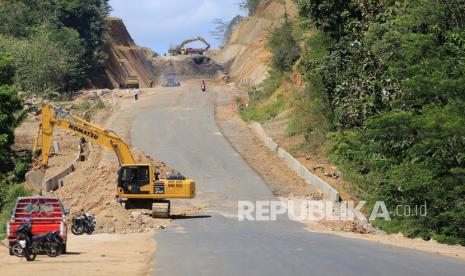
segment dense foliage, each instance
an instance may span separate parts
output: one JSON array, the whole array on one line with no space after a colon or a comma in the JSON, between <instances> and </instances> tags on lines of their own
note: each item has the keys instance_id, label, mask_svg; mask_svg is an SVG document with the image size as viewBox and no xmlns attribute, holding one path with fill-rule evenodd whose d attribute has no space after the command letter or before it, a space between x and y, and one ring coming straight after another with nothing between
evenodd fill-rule
<instances>
[{"instance_id":1,"label":"dense foliage","mask_svg":"<svg viewBox=\"0 0 465 276\"><path fill-rule=\"evenodd\" d=\"M8 206L12 204L16 196L25 194L26 192L22 186L17 183L23 180L24 174L28 168L27 162L23 162L22 158L12 152L11 146L14 142L14 128L19 124L18 115L22 108L22 102L18 95L18 90L16 86L12 85L15 73L15 69L12 57L4 52L0 52L0 165L0 238L5 229L3 227L8 217ZM23 157L28 159L28 155Z\"/></svg>"},{"instance_id":2,"label":"dense foliage","mask_svg":"<svg viewBox=\"0 0 465 276\"><path fill-rule=\"evenodd\" d=\"M434 238L443 242L465 244L465 63L465 1L413 0L392 1L388 0L349 0L343 1L321 0L296 0L299 10L299 26L309 30L316 27L317 35L301 37L306 49L299 60L299 68L307 83L307 89L299 94L302 131L310 141L315 133L327 133L335 143L334 160L342 166L353 181L366 191L371 200L385 200L391 212L392 221L378 223L387 231L400 231L412 237ZM417 206L427 204L427 216L414 215L405 216L395 213L397 205ZM317 118L321 121L308 120Z\"/></svg>"},{"instance_id":3,"label":"dense foliage","mask_svg":"<svg viewBox=\"0 0 465 276\"><path fill-rule=\"evenodd\" d=\"M297 20L287 21L280 27L270 30L269 47L272 54L270 73L258 91L252 91L248 108L243 108L242 114L244 119L265 121L273 118L286 108L292 106L294 110L290 118L288 129L289 135L304 134L305 142L302 146L308 151L316 151L327 154L343 171L345 178L357 186L356 195L370 203L380 200L386 202L392 221L374 221L378 226L389 232L401 232L410 237L432 238L445 243L465 245L465 25L465 1L413 0L295 0L299 13ZM301 75L305 85L288 103L281 97L283 84L293 72ZM421 206L426 207L426 216L416 210Z\"/></svg>"},{"instance_id":4,"label":"dense foliage","mask_svg":"<svg viewBox=\"0 0 465 276\"><path fill-rule=\"evenodd\" d=\"M108 0L1 0L0 5L0 165L0 240L4 234L5 224L9 218L9 212L17 196L27 194L25 187L19 183L23 182L25 173L29 167L30 154L26 153L14 152L11 148L14 142L14 130L19 124L24 113L19 91L47 97L54 96L81 88L86 80L99 69L104 58L102 50L106 42L104 18L109 12Z\"/></svg>"},{"instance_id":5,"label":"dense foliage","mask_svg":"<svg viewBox=\"0 0 465 276\"><path fill-rule=\"evenodd\" d=\"M75 0L5 0L0 3L0 48L10 53L17 69L15 80L22 91L47 95L51 93L71 91L82 87L85 81L99 69L104 58L103 47L106 42L104 18L109 12L108 0L87 0L83 1Z\"/></svg>"},{"instance_id":6,"label":"dense foliage","mask_svg":"<svg viewBox=\"0 0 465 276\"><path fill-rule=\"evenodd\" d=\"M299 57L300 53L300 49L295 38L293 34L293 26L291 22L286 19L282 26L276 28L271 31L268 40L268 47L272 54L271 65L272 69L277 71L281 73L289 72L292 68L294 63Z\"/></svg>"}]
</instances>

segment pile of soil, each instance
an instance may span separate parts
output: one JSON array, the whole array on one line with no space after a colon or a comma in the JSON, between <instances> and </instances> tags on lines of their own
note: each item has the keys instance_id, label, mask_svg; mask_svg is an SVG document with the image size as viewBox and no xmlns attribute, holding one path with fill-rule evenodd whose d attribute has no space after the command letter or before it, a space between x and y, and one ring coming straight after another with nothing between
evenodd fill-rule
<instances>
[{"instance_id":1,"label":"pile of soil","mask_svg":"<svg viewBox=\"0 0 465 276\"><path fill-rule=\"evenodd\" d=\"M151 217L151 211L143 209L127 210L115 200L117 176L118 164L112 163L101 165L97 165L91 160L77 165L76 171L63 179L64 185L51 194L58 196L63 202L66 208L71 208L71 212L70 219L82 210L95 216L97 223L96 232L111 233L129 233L146 232L158 229L162 229L166 227L170 220L162 219L155 219ZM132 149L134 157L138 163L143 163L152 164L163 176L167 173L172 173L173 169L169 168L162 162L156 161L137 149ZM191 206L182 206L172 205L171 215L181 216L191 214L199 210Z\"/></svg>"}]
</instances>

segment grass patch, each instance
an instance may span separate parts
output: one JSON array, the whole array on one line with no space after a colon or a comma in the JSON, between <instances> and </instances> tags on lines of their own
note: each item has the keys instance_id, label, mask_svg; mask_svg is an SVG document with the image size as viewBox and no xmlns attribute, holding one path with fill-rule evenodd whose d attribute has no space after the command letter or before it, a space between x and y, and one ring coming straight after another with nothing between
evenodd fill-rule
<instances>
[{"instance_id":1,"label":"grass patch","mask_svg":"<svg viewBox=\"0 0 465 276\"><path fill-rule=\"evenodd\" d=\"M278 90L282 82L287 77L283 74L275 71L272 71L268 77L264 80L258 89L249 89L248 93L250 100L248 107L241 108L240 113L241 117L246 121L254 121L263 122L274 118L285 109L287 105L283 94L278 94L274 99L270 99L274 93Z\"/></svg>"},{"instance_id":2,"label":"grass patch","mask_svg":"<svg viewBox=\"0 0 465 276\"><path fill-rule=\"evenodd\" d=\"M284 110L286 106L286 102L282 98L282 94L275 99L271 100L269 103L258 105L255 102L248 107L240 112L242 118L247 121L254 121L263 122L275 118L280 112Z\"/></svg>"},{"instance_id":3,"label":"grass patch","mask_svg":"<svg viewBox=\"0 0 465 276\"><path fill-rule=\"evenodd\" d=\"M302 133L298 118L297 118L295 114L293 114L289 119L287 127L287 135L290 137L295 136L301 133Z\"/></svg>"},{"instance_id":4,"label":"grass patch","mask_svg":"<svg viewBox=\"0 0 465 276\"><path fill-rule=\"evenodd\" d=\"M5 192L4 199L1 203L2 204L1 208L0 217L0 240L3 240L6 236L6 224L10 221L12 209L13 209L15 204L18 197L30 195L30 191L27 190L23 184L13 184L9 185ZM5 186L5 183L1 184Z\"/></svg>"},{"instance_id":5,"label":"grass patch","mask_svg":"<svg viewBox=\"0 0 465 276\"><path fill-rule=\"evenodd\" d=\"M96 100L98 101L82 101L77 103L73 103L71 106L71 109L78 112L82 113L83 112L90 109L94 109L96 110L103 109L106 107L104 102L100 100Z\"/></svg>"}]
</instances>

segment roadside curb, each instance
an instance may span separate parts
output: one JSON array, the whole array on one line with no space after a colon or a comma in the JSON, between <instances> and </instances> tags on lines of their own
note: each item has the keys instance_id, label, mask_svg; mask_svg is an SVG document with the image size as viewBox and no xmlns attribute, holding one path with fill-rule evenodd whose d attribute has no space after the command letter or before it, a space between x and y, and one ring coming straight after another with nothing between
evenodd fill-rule
<instances>
[{"instance_id":1,"label":"roadside curb","mask_svg":"<svg viewBox=\"0 0 465 276\"><path fill-rule=\"evenodd\" d=\"M252 122L249 126L255 134L265 145L267 147L275 153L278 157L284 161L287 166L305 180L305 182L315 187L321 191L329 200L336 202L340 202L340 197L339 192L330 185L317 176L312 173L302 164L290 154L278 145L272 138L268 136L263 128L260 123L256 122Z\"/></svg>"}]
</instances>

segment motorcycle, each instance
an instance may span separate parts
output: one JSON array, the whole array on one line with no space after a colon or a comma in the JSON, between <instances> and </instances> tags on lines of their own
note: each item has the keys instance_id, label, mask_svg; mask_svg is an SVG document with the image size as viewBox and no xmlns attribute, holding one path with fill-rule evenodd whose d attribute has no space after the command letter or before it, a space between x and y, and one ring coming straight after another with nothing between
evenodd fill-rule
<instances>
[{"instance_id":1,"label":"motorcycle","mask_svg":"<svg viewBox=\"0 0 465 276\"><path fill-rule=\"evenodd\" d=\"M73 234L77 235L81 235L85 233L89 235L93 233L95 229L95 226L96 222L95 217L91 215L90 215L85 214L73 217L71 230Z\"/></svg>"},{"instance_id":2,"label":"motorcycle","mask_svg":"<svg viewBox=\"0 0 465 276\"><path fill-rule=\"evenodd\" d=\"M201 91L204 92L206 91L206 85L204 81L202 81L201 84Z\"/></svg>"},{"instance_id":3,"label":"motorcycle","mask_svg":"<svg viewBox=\"0 0 465 276\"><path fill-rule=\"evenodd\" d=\"M61 251L65 244L63 238L59 235L59 231L51 232L33 236L32 233L32 223L27 223L22 225L16 230L17 234L17 243L13 246L12 250L15 255L19 257L25 257L27 261L33 261L39 253L44 253L50 257L56 257L60 255Z\"/></svg>"}]
</instances>

